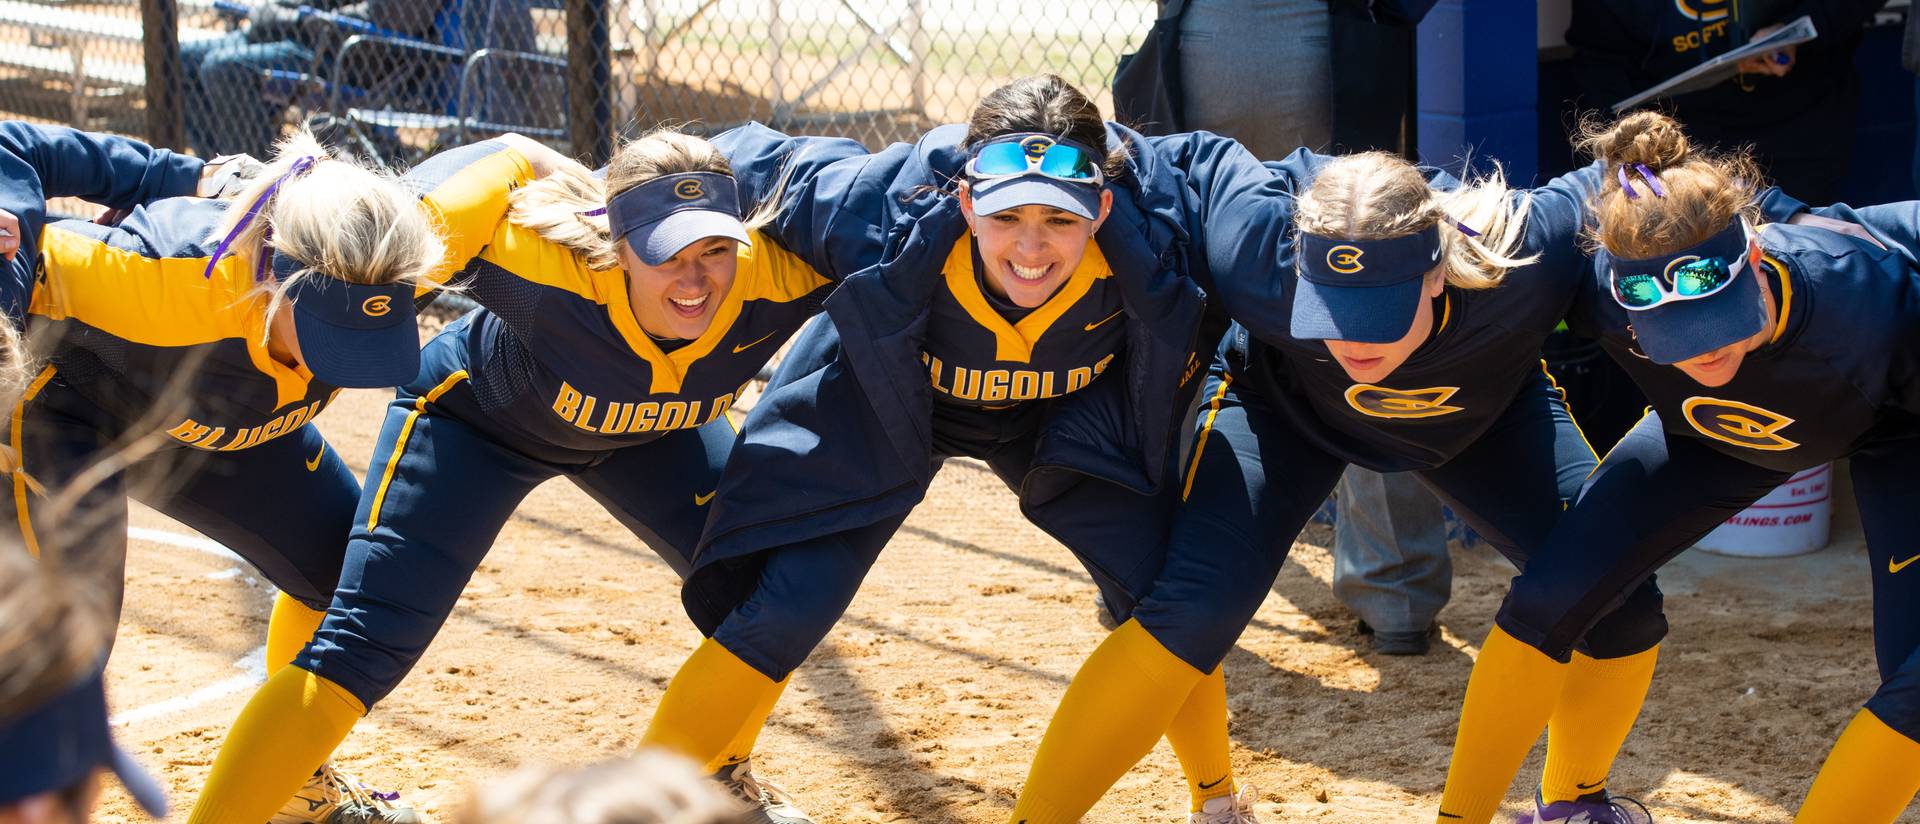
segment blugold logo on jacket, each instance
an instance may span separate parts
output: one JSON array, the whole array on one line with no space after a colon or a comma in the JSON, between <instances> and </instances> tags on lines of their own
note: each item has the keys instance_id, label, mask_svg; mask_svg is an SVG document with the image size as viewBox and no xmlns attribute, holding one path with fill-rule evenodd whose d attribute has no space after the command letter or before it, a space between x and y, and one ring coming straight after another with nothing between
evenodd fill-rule
<instances>
[{"instance_id":1,"label":"blugold logo on jacket","mask_svg":"<svg viewBox=\"0 0 1920 824\"><path fill-rule=\"evenodd\" d=\"M677 198L684 200L692 200L704 196L704 189L702 181L695 179L686 179L676 183L673 190Z\"/></svg>"},{"instance_id":2,"label":"blugold logo on jacket","mask_svg":"<svg viewBox=\"0 0 1920 824\"><path fill-rule=\"evenodd\" d=\"M1355 384L1346 391L1345 397L1350 406L1361 413L1374 417L1400 419L1427 418L1463 411L1461 407L1446 405L1446 401L1459 391L1459 387L1438 387L1410 390L1399 390L1368 384Z\"/></svg>"},{"instance_id":3,"label":"blugold logo on jacket","mask_svg":"<svg viewBox=\"0 0 1920 824\"><path fill-rule=\"evenodd\" d=\"M1687 398L1682 407L1683 415L1696 430L1711 438L1734 445L1764 451L1782 451L1795 448L1800 444L1777 434L1796 421L1792 418L1742 402L1699 396Z\"/></svg>"},{"instance_id":4,"label":"blugold logo on jacket","mask_svg":"<svg viewBox=\"0 0 1920 824\"><path fill-rule=\"evenodd\" d=\"M1360 260L1364 251L1354 246L1342 244L1329 249L1327 256L1327 264L1330 269L1341 274L1352 274L1361 271L1364 267Z\"/></svg>"},{"instance_id":5,"label":"blugold logo on jacket","mask_svg":"<svg viewBox=\"0 0 1920 824\"><path fill-rule=\"evenodd\" d=\"M390 311L391 298L387 296L375 296L365 300L362 305L362 312L371 317L382 317Z\"/></svg>"}]
</instances>

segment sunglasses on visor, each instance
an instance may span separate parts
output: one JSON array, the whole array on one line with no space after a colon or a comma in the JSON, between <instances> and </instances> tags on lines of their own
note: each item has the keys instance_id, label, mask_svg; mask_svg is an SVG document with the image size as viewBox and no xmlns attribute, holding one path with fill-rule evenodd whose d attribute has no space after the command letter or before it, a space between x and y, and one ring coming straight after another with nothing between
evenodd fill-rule
<instances>
[{"instance_id":1,"label":"sunglasses on visor","mask_svg":"<svg viewBox=\"0 0 1920 824\"><path fill-rule=\"evenodd\" d=\"M1085 150L1055 142L1038 155L1030 154L1020 142L993 143L982 147L967 164L966 173L974 179L987 180L1029 175L1036 175L1066 182L1099 185L1104 181L1098 164Z\"/></svg>"},{"instance_id":2,"label":"sunglasses on visor","mask_svg":"<svg viewBox=\"0 0 1920 824\"><path fill-rule=\"evenodd\" d=\"M1611 279L1613 296L1617 303L1630 310L1646 310L1668 303L1708 297L1725 289L1739 273L1744 259L1731 263L1719 257L1706 257L1671 266L1666 276L1645 273L1625 275L1614 274Z\"/></svg>"}]
</instances>

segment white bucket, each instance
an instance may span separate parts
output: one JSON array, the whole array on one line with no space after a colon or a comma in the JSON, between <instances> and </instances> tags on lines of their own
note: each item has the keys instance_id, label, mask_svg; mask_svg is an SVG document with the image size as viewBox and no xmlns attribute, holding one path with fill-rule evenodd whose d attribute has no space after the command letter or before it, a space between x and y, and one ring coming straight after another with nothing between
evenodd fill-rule
<instances>
[{"instance_id":1,"label":"white bucket","mask_svg":"<svg viewBox=\"0 0 1920 824\"><path fill-rule=\"evenodd\" d=\"M1744 557L1782 557L1814 552L1828 544L1832 503L1832 466L1827 464L1797 474L1742 512L1730 518L1698 542L1697 547L1719 554Z\"/></svg>"}]
</instances>

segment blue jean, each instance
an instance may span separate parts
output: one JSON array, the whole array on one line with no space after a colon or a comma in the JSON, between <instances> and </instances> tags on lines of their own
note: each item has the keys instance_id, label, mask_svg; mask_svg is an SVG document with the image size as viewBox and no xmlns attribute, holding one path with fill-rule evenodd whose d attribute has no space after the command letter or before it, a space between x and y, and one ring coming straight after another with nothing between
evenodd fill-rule
<instances>
[{"instance_id":1,"label":"blue jean","mask_svg":"<svg viewBox=\"0 0 1920 824\"><path fill-rule=\"evenodd\" d=\"M1449 600L1452 570L1441 503L1412 473L1381 473L1349 465L1337 488L1332 590L1338 600L1375 630L1386 632L1414 632L1426 629Z\"/></svg>"},{"instance_id":2,"label":"blue jean","mask_svg":"<svg viewBox=\"0 0 1920 824\"><path fill-rule=\"evenodd\" d=\"M1325 0L1190 0L1180 22L1180 68L1184 97L1183 122L1187 129L1213 131L1240 142L1262 160L1279 160L1298 147L1324 149L1332 141L1332 95L1329 14Z\"/></svg>"},{"instance_id":3,"label":"blue jean","mask_svg":"<svg viewBox=\"0 0 1920 824\"><path fill-rule=\"evenodd\" d=\"M205 157L244 152L265 159L279 131L278 122L284 107L262 100L262 71L272 69L303 72L312 69L313 51L293 41L247 43L244 34L237 33L220 38L183 44L180 49L186 135L195 151Z\"/></svg>"}]
</instances>

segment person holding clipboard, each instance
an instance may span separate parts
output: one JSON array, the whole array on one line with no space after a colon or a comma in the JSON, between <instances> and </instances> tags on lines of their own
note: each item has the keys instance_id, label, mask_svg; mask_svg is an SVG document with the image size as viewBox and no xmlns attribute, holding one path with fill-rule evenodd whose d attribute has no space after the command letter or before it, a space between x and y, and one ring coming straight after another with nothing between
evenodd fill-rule
<instances>
[{"instance_id":1,"label":"person holding clipboard","mask_svg":"<svg viewBox=\"0 0 1920 824\"><path fill-rule=\"evenodd\" d=\"M1833 202L1850 165L1851 144L1832 140L1833 128L1854 123L1860 87L1852 59L1863 27L1885 0L1574 0L1566 40L1574 48L1573 73L1581 110L1616 116L1611 106L1761 37L1805 15L1819 34L1814 40L1742 61L1738 74L1711 87L1640 104L1662 109L1687 124L1697 141L1722 150L1751 144L1754 158L1781 188L1811 202Z\"/></svg>"}]
</instances>

